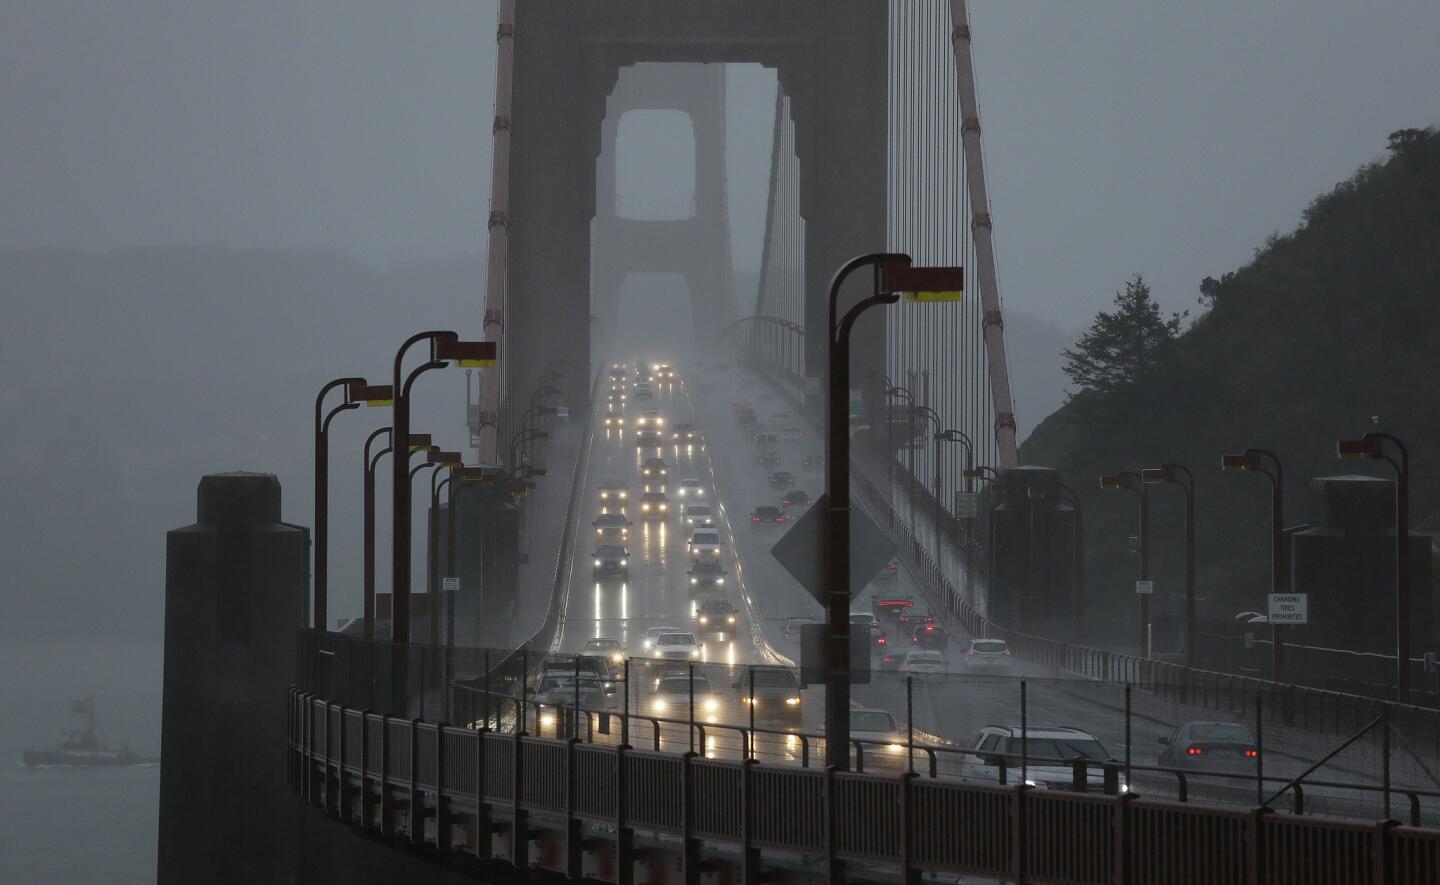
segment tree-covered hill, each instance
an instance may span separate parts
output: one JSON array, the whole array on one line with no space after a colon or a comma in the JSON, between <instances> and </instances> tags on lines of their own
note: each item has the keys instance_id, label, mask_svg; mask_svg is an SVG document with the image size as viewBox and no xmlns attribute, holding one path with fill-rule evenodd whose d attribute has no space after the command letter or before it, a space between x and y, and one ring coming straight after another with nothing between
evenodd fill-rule
<instances>
[{"instance_id":1,"label":"tree-covered hill","mask_svg":"<svg viewBox=\"0 0 1440 885\"><path fill-rule=\"evenodd\" d=\"M1268 584L1268 485L1261 476L1220 472L1220 455L1253 447L1274 450L1285 462L1287 524L1318 519L1308 482L1313 476L1362 471L1384 475L1383 465L1336 461L1335 442L1378 427L1407 441L1412 462L1412 521L1418 523L1440 507L1440 249L1440 133L1408 129L1391 136L1389 159L1367 165L1309 205L1296 231L1267 239L1249 264L1201 283L1202 312L1181 335L1165 343L1156 363L1132 383L1084 389L1038 426L1021 448L1024 462L1057 467L1084 499L1088 552L1089 638L1123 645L1139 619L1132 585L1137 564L1129 542L1137 523L1134 495L1099 490L1098 475L1177 461L1194 471L1197 485L1198 591L1210 618L1223 620L1244 609L1263 610ZM1152 573L1166 609L1183 591L1183 495L1177 487L1152 487ZM1177 648L1178 607L1156 624L1156 651Z\"/></svg>"}]
</instances>

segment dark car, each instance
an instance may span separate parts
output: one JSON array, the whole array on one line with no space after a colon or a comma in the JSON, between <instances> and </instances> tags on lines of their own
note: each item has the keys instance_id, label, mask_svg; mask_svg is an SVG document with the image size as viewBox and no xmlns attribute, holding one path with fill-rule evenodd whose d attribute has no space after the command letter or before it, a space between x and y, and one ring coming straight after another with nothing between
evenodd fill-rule
<instances>
[{"instance_id":1,"label":"dark car","mask_svg":"<svg viewBox=\"0 0 1440 885\"><path fill-rule=\"evenodd\" d=\"M751 667L733 684L744 707L753 708L757 720L765 722L779 722L791 727L799 727L802 716L802 696L801 691L804 687L795 671L781 667Z\"/></svg>"},{"instance_id":2,"label":"dark car","mask_svg":"<svg viewBox=\"0 0 1440 885\"><path fill-rule=\"evenodd\" d=\"M757 454L756 459L757 464L771 466L781 464L781 454L777 451L763 451Z\"/></svg>"},{"instance_id":3,"label":"dark car","mask_svg":"<svg viewBox=\"0 0 1440 885\"><path fill-rule=\"evenodd\" d=\"M624 546L612 544L603 544L598 546L593 555L593 574L595 578L614 577L629 578L628 564L629 554Z\"/></svg>"},{"instance_id":4,"label":"dark car","mask_svg":"<svg viewBox=\"0 0 1440 885\"><path fill-rule=\"evenodd\" d=\"M669 500L665 493L656 491L649 491L642 495L640 504L642 519L664 519L668 514L668 506Z\"/></svg>"},{"instance_id":5,"label":"dark car","mask_svg":"<svg viewBox=\"0 0 1440 885\"><path fill-rule=\"evenodd\" d=\"M794 474L788 471L775 471L769 478L769 483L772 488L783 488L794 485L795 480Z\"/></svg>"},{"instance_id":6,"label":"dark car","mask_svg":"<svg viewBox=\"0 0 1440 885\"><path fill-rule=\"evenodd\" d=\"M812 502L810 495L802 489L792 489L783 496L783 503L788 507L802 507L809 506Z\"/></svg>"},{"instance_id":7,"label":"dark car","mask_svg":"<svg viewBox=\"0 0 1440 885\"><path fill-rule=\"evenodd\" d=\"M888 651L879 658L879 669L883 671L899 671L904 663L907 653L902 651Z\"/></svg>"},{"instance_id":8,"label":"dark car","mask_svg":"<svg viewBox=\"0 0 1440 885\"><path fill-rule=\"evenodd\" d=\"M732 604L726 599L715 599L704 602L700 607L696 616L697 632L713 634L734 632L738 621L738 613Z\"/></svg>"},{"instance_id":9,"label":"dark car","mask_svg":"<svg viewBox=\"0 0 1440 885\"><path fill-rule=\"evenodd\" d=\"M1157 760L1157 766L1204 772L1249 773L1254 771L1259 751L1257 746L1246 726L1234 722L1214 721L1192 721L1181 724L1171 735L1159 738L1163 747Z\"/></svg>"},{"instance_id":10,"label":"dark car","mask_svg":"<svg viewBox=\"0 0 1440 885\"><path fill-rule=\"evenodd\" d=\"M762 506L756 508L751 514L751 523L761 525L776 525L783 524L787 518L786 514L777 507L771 506Z\"/></svg>"},{"instance_id":11,"label":"dark car","mask_svg":"<svg viewBox=\"0 0 1440 885\"><path fill-rule=\"evenodd\" d=\"M685 443L696 441L699 436L698 432L694 424L686 423L678 423L672 428L671 435L673 441Z\"/></svg>"},{"instance_id":12,"label":"dark car","mask_svg":"<svg viewBox=\"0 0 1440 885\"><path fill-rule=\"evenodd\" d=\"M660 432L654 429L648 429L637 433L635 438L637 447L659 447L663 445L663 441Z\"/></svg>"},{"instance_id":13,"label":"dark car","mask_svg":"<svg viewBox=\"0 0 1440 885\"><path fill-rule=\"evenodd\" d=\"M691 569L687 572L691 588L699 592L706 592L723 588L727 573L717 558L706 557L696 560Z\"/></svg>"},{"instance_id":14,"label":"dark car","mask_svg":"<svg viewBox=\"0 0 1440 885\"><path fill-rule=\"evenodd\" d=\"M642 465L642 476L646 484L657 483L665 479L668 475L668 466L663 459L655 457L645 459Z\"/></svg>"},{"instance_id":15,"label":"dark car","mask_svg":"<svg viewBox=\"0 0 1440 885\"><path fill-rule=\"evenodd\" d=\"M937 620L933 612L921 607L913 607L903 611L898 618L900 624L912 630L917 626L938 624Z\"/></svg>"},{"instance_id":16,"label":"dark car","mask_svg":"<svg viewBox=\"0 0 1440 885\"><path fill-rule=\"evenodd\" d=\"M923 649L945 649L947 641L947 635L943 628L932 623L917 625L911 633L911 647Z\"/></svg>"}]
</instances>

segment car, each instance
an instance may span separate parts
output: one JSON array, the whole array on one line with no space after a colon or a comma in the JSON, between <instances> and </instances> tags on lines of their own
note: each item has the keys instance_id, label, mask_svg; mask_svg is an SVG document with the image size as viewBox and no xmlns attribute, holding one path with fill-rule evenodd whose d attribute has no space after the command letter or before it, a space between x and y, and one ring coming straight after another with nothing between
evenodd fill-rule
<instances>
[{"instance_id":1,"label":"car","mask_svg":"<svg viewBox=\"0 0 1440 885\"><path fill-rule=\"evenodd\" d=\"M908 653L900 669L909 674L924 675L942 675L948 673L948 664L942 652L934 649L919 649Z\"/></svg>"},{"instance_id":2,"label":"car","mask_svg":"<svg viewBox=\"0 0 1440 885\"><path fill-rule=\"evenodd\" d=\"M647 428L658 429L664 427L664 420L660 412L654 409L646 409L635 420L635 424L637 428Z\"/></svg>"},{"instance_id":3,"label":"car","mask_svg":"<svg viewBox=\"0 0 1440 885\"><path fill-rule=\"evenodd\" d=\"M852 611L850 615L850 621L852 628L861 628L869 630L872 646L879 648L883 651L888 644L888 635L872 613Z\"/></svg>"},{"instance_id":4,"label":"car","mask_svg":"<svg viewBox=\"0 0 1440 885\"><path fill-rule=\"evenodd\" d=\"M817 623L817 619L809 616L799 616L787 618L783 628L783 634L784 638L799 638L802 626L806 624L812 624Z\"/></svg>"},{"instance_id":5,"label":"car","mask_svg":"<svg viewBox=\"0 0 1440 885\"><path fill-rule=\"evenodd\" d=\"M811 453L802 456L802 466L809 468L823 466L824 462L824 456L819 454Z\"/></svg>"},{"instance_id":6,"label":"car","mask_svg":"<svg viewBox=\"0 0 1440 885\"><path fill-rule=\"evenodd\" d=\"M625 425L625 421L623 416L613 413L607 414L604 420L604 426L608 429L623 429Z\"/></svg>"},{"instance_id":7,"label":"car","mask_svg":"<svg viewBox=\"0 0 1440 885\"><path fill-rule=\"evenodd\" d=\"M972 639L966 653L965 662L967 669L1008 669L1011 661L1011 651L1005 641L1000 639Z\"/></svg>"},{"instance_id":8,"label":"car","mask_svg":"<svg viewBox=\"0 0 1440 885\"><path fill-rule=\"evenodd\" d=\"M691 588L698 592L705 592L723 588L727 573L717 557L703 557L695 561L687 572Z\"/></svg>"},{"instance_id":9,"label":"car","mask_svg":"<svg viewBox=\"0 0 1440 885\"><path fill-rule=\"evenodd\" d=\"M902 629L909 629L913 632L914 627L926 624L934 624L938 623L934 613L925 608L913 607L903 611L898 618L898 623Z\"/></svg>"},{"instance_id":10,"label":"car","mask_svg":"<svg viewBox=\"0 0 1440 885\"><path fill-rule=\"evenodd\" d=\"M732 604L726 599L713 599L705 602L700 606L696 616L696 624L701 633L721 633L734 632L738 619L738 613Z\"/></svg>"},{"instance_id":11,"label":"car","mask_svg":"<svg viewBox=\"0 0 1440 885\"><path fill-rule=\"evenodd\" d=\"M795 479L793 473L786 471L774 471L769 478L769 483L772 488L786 488L794 485Z\"/></svg>"},{"instance_id":12,"label":"car","mask_svg":"<svg viewBox=\"0 0 1440 885\"><path fill-rule=\"evenodd\" d=\"M1159 767L1201 772L1234 773L1253 773L1259 757L1259 749L1246 726L1232 721L1188 721L1177 727L1170 735L1160 737L1159 741L1163 746L1156 763Z\"/></svg>"},{"instance_id":13,"label":"car","mask_svg":"<svg viewBox=\"0 0 1440 885\"><path fill-rule=\"evenodd\" d=\"M783 524L788 517L780 508L766 505L758 507L751 513L751 525L776 525Z\"/></svg>"},{"instance_id":14,"label":"car","mask_svg":"<svg viewBox=\"0 0 1440 885\"><path fill-rule=\"evenodd\" d=\"M778 412L771 415L767 422L770 427L778 429L793 423L793 418L790 414L783 412Z\"/></svg>"},{"instance_id":15,"label":"car","mask_svg":"<svg viewBox=\"0 0 1440 885\"><path fill-rule=\"evenodd\" d=\"M553 657L545 660L542 666L542 674L554 671L592 677L606 683L613 681L614 673L609 657L604 655L576 655L568 657Z\"/></svg>"},{"instance_id":16,"label":"car","mask_svg":"<svg viewBox=\"0 0 1440 885\"><path fill-rule=\"evenodd\" d=\"M732 405L733 411L737 416L746 411L754 411L751 403L747 401L735 401Z\"/></svg>"},{"instance_id":17,"label":"car","mask_svg":"<svg viewBox=\"0 0 1440 885\"><path fill-rule=\"evenodd\" d=\"M863 707L851 707L849 715L851 740L860 742L867 757L875 753L903 756L906 748L907 738L904 729L888 711Z\"/></svg>"},{"instance_id":18,"label":"car","mask_svg":"<svg viewBox=\"0 0 1440 885\"><path fill-rule=\"evenodd\" d=\"M760 450L768 450L778 448L780 441L778 434L768 431L761 430L755 433L752 440L753 444Z\"/></svg>"},{"instance_id":19,"label":"car","mask_svg":"<svg viewBox=\"0 0 1440 885\"><path fill-rule=\"evenodd\" d=\"M603 681L585 673L577 677L574 673L557 669L545 672L535 686L532 696L541 732L547 729L560 729L557 711L574 707L578 694L579 704L582 710L606 709L612 703L613 689L607 689Z\"/></svg>"},{"instance_id":20,"label":"car","mask_svg":"<svg viewBox=\"0 0 1440 885\"><path fill-rule=\"evenodd\" d=\"M662 491L647 491L641 497L640 506L643 519L665 519L668 515L668 496Z\"/></svg>"},{"instance_id":21,"label":"car","mask_svg":"<svg viewBox=\"0 0 1440 885\"><path fill-rule=\"evenodd\" d=\"M667 364L660 364L654 367L654 373L657 380L663 381L668 383L677 380L678 376L675 370Z\"/></svg>"},{"instance_id":22,"label":"car","mask_svg":"<svg viewBox=\"0 0 1440 885\"><path fill-rule=\"evenodd\" d=\"M963 756L962 778L987 783L999 783L1002 766L1006 771L1006 783L1013 783L1019 778L1022 750L1027 757L1027 785L1042 789L1071 790L1073 783L1072 760L1081 759L1097 762L1112 761L1112 757L1098 738L1080 729L1068 727L1028 727L1024 731L1018 726L985 726L977 735L970 751ZM1087 790L1100 793L1104 786L1104 771L1099 765L1092 765L1087 768ZM1129 790L1122 773L1119 788L1123 792Z\"/></svg>"},{"instance_id":23,"label":"car","mask_svg":"<svg viewBox=\"0 0 1440 885\"><path fill-rule=\"evenodd\" d=\"M770 450L757 453L756 460L757 464L764 466L772 466L781 464L781 456L778 451Z\"/></svg>"},{"instance_id":24,"label":"car","mask_svg":"<svg viewBox=\"0 0 1440 885\"><path fill-rule=\"evenodd\" d=\"M808 507L812 502L810 495L802 489L790 489L782 498L783 504L787 507Z\"/></svg>"},{"instance_id":25,"label":"car","mask_svg":"<svg viewBox=\"0 0 1440 885\"><path fill-rule=\"evenodd\" d=\"M872 601L872 613L881 621L887 623L903 623L905 615L915 606L913 596L906 594L874 594Z\"/></svg>"},{"instance_id":26,"label":"car","mask_svg":"<svg viewBox=\"0 0 1440 885\"><path fill-rule=\"evenodd\" d=\"M884 585L890 585L894 583L898 575L898 560L892 558L875 576L872 580L872 583Z\"/></svg>"},{"instance_id":27,"label":"car","mask_svg":"<svg viewBox=\"0 0 1440 885\"><path fill-rule=\"evenodd\" d=\"M748 430L756 426L758 422L758 417L753 410L748 408L738 412L736 416L738 425L743 429Z\"/></svg>"},{"instance_id":28,"label":"car","mask_svg":"<svg viewBox=\"0 0 1440 885\"><path fill-rule=\"evenodd\" d=\"M628 578L629 574L628 565L629 554L624 546L615 544L603 544L598 546L593 555L593 576L597 578L613 577Z\"/></svg>"},{"instance_id":29,"label":"car","mask_svg":"<svg viewBox=\"0 0 1440 885\"><path fill-rule=\"evenodd\" d=\"M882 671L899 671L904 665L909 653L899 650L890 650L881 655L879 662L879 669Z\"/></svg>"},{"instance_id":30,"label":"car","mask_svg":"<svg viewBox=\"0 0 1440 885\"><path fill-rule=\"evenodd\" d=\"M802 691L805 687L796 671L786 667L752 666L733 683L742 706L753 711L757 721L769 723L782 723L797 728L801 722L803 710L803 698Z\"/></svg>"},{"instance_id":31,"label":"car","mask_svg":"<svg viewBox=\"0 0 1440 885\"><path fill-rule=\"evenodd\" d=\"M642 642L642 648L648 652L654 648L655 641L659 636L680 631L679 627L668 625L661 625L648 628Z\"/></svg>"},{"instance_id":32,"label":"car","mask_svg":"<svg viewBox=\"0 0 1440 885\"><path fill-rule=\"evenodd\" d=\"M781 429L780 434L783 439L789 441L796 441L802 439L804 435L803 430L797 426L793 425L786 425Z\"/></svg>"},{"instance_id":33,"label":"car","mask_svg":"<svg viewBox=\"0 0 1440 885\"><path fill-rule=\"evenodd\" d=\"M705 496L706 492L701 480L697 478L682 478L679 482L677 490L677 495L681 497L692 498L700 498Z\"/></svg>"},{"instance_id":34,"label":"car","mask_svg":"<svg viewBox=\"0 0 1440 885\"><path fill-rule=\"evenodd\" d=\"M723 542L718 527L712 524L702 524L693 529L688 544L692 556L699 557L712 555L718 556L722 550Z\"/></svg>"},{"instance_id":35,"label":"car","mask_svg":"<svg viewBox=\"0 0 1440 885\"><path fill-rule=\"evenodd\" d=\"M623 538L628 537L628 529L633 523L622 513L601 513L592 524L596 529L596 535L600 538Z\"/></svg>"},{"instance_id":36,"label":"car","mask_svg":"<svg viewBox=\"0 0 1440 885\"><path fill-rule=\"evenodd\" d=\"M695 675L676 673L658 678L648 703L648 712L653 715L666 718L685 720L692 718L709 723L718 722L721 711L721 700L712 687L707 677L702 674Z\"/></svg>"},{"instance_id":37,"label":"car","mask_svg":"<svg viewBox=\"0 0 1440 885\"><path fill-rule=\"evenodd\" d=\"M652 385L648 382L641 382L636 384L635 389L635 397L637 401L642 400L650 401L654 399L654 393Z\"/></svg>"},{"instance_id":38,"label":"car","mask_svg":"<svg viewBox=\"0 0 1440 885\"><path fill-rule=\"evenodd\" d=\"M593 638L585 642L581 648L581 655L602 657L609 660L613 668L623 665L625 658L625 650L623 645L619 640L611 638Z\"/></svg>"},{"instance_id":39,"label":"car","mask_svg":"<svg viewBox=\"0 0 1440 885\"><path fill-rule=\"evenodd\" d=\"M926 649L944 649L947 643L948 635L942 627L932 623L916 625L910 633L910 643L913 648Z\"/></svg>"},{"instance_id":40,"label":"car","mask_svg":"<svg viewBox=\"0 0 1440 885\"><path fill-rule=\"evenodd\" d=\"M608 377L612 382L615 381L623 382L627 380L627 373L624 367L619 365L614 365L608 372Z\"/></svg>"},{"instance_id":41,"label":"car","mask_svg":"<svg viewBox=\"0 0 1440 885\"><path fill-rule=\"evenodd\" d=\"M635 439L637 448L660 447L664 444L659 430L647 429L637 433Z\"/></svg>"},{"instance_id":42,"label":"car","mask_svg":"<svg viewBox=\"0 0 1440 885\"><path fill-rule=\"evenodd\" d=\"M598 487L600 499L604 501L625 501L628 497L628 484L623 481L611 479L604 482Z\"/></svg>"},{"instance_id":43,"label":"car","mask_svg":"<svg viewBox=\"0 0 1440 885\"><path fill-rule=\"evenodd\" d=\"M668 466L662 458L652 457L643 460L641 472L647 483L659 482L668 476Z\"/></svg>"},{"instance_id":44,"label":"car","mask_svg":"<svg viewBox=\"0 0 1440 885\"><path fill-rule=\"evenodd\" d=\"M688 661L700 657L700 645L694 633L683 631L659 634L655 639L652 649L653 654L660 659L668 661Z\"/></svg>"},{"instance_id":45,"label":"car","mask_svg":"<svg viewBox=\"0 0 1440 885\"><path fill-rule=\"evenodd\" d=\"M678 423L672 428L671 435L672 440L681 443L687 443L694 442L699 440L699 434L694 424L688 423Z\"/></svg>"},{"instance_id":46,"label":"car","mask_svg":"<svg viewBox=\"0 0 1440 885\"><path fill-rule=\"evenodd\" d=\"M686 523L692 526L712 521L713 516L713 509L709 504L691 503L682 504L682 515Z\"/></svg>"}]
</instances>

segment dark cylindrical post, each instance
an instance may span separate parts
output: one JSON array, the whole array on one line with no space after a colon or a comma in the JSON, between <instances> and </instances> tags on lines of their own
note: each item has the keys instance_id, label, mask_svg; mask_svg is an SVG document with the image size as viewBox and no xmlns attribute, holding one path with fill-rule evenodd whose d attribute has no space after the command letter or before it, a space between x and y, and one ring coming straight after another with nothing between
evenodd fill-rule
<instances>
[{"instance_id":1,"label":"dark cylindrical post","mask_svg":"<svg viewBox=\"0 0 1440 885\"><path fill-rule=\"evenodd\" d=\"M694 703L694 664L692 660L688 665L688 733L689 739L688 752L693 754L695 750L694 742L695 730Z\"/></svg>"},{"instance_id":2,"label":"dark cylindrical post","mask_svg":"<svg viewBox=\"0 0 1440 885\"><path fill-rule=\"evenodd\" d=\"M625 657L623 664L623 705L621 723L622 730L621 741L622 746L629 746L629 723L631 658Z\"/></svg>"},{"instance_id":3,"label":"dark cylindrical post","mask_svg":"<svg viewBox=\"0 0 1440 885\"><path fill-rule=\"evenodd\" d=\"M913 775L914 771L913 757L914 745L913 710L913 688L912 681L913 677L907 674L906 679L906 706L907 740L907 772Z\"/></svg>"},{"instance_id":4,"label":"dark cylindrical post","mask_svg":"<svg viewBox=\"0 0 1440 885\"><path fill-rule=\"evenodd\" d=\"M374 639L375 603L375 468L379 458L393 449L393 442L371 457L371 445L383 434L392 434L391 427L380 427L369 435L364 446L363 503L363 618L364 639Z\"/></svg>"},{"instance_id":5,"label":"dark cylindrical post","mask_svg":"<svg viewBox=\"0 0 1440 885\"><path fill-rule=\"evenodd\" d=\"M1131 788L1132 742L1132 684L1126 683L1124 692L1125 702L1125 786L1127 790Z\"/></svg>"},{"instance_id":6,"label":"dark cylindrical post","mask_svg":"<svg viewBox=\"0 0 1440 885\"><path fill-rule=\"evenodd\" d=\"M571 725L570 734L571 738L578 739L579 735L578 721L579 721L581 708L580 687L580 657L577 653L574 660L574 714Z\"/></svg>"},{"instance_id":7,"label":"dark cylindrical post","mask_svg":"<svg viewBox=\"0 0 1440 885\"><path fill-rule=\"evenodd\" d=\"M1027 684L1025 680L1021 678L1020 683L1021 733L1021 778L1020 785L1022 789L1028 782L1028 711Z\"/></svg>"},{"instance_id":8,"label":"dark cylindrical post","mask_svg":"<svg viewBox=\"0 0 1440 885\"><path fill-rule=\"evenodd\" d=\"M363 378L348 377L332 380L323 386L317 395L314 408L314 507L313 548L314 558L313 577L314 583L313 628L323 631L327 630L328 606L328 430L331 420L342 411L358 408L358 403L351 401L349 394L352 385L363 385L367 383ZM335 388L343 388L346 393L345 401L326 414L323 407L324 398Z\"/></svg>"},{"instance_id":9,"label":"dark cylindrical post","mask_svg":"<svg viewBox=\"0 0 1440 885\"><path fill-rule=\"evenodd\" d=\"M755 746L756 710L754 664L749 667L748 673L749 689L748 695L749 741L750 748L749 753L749 758L755 758Z\"/></svg>"},{"instance_id":10,"label":"dark cylindrical post","mask_svg":"<svg viewBox=\"0 0 1440 885\"><path fill-rule=\"evenodd\" d=\"M410 427L410 388L422 372L442 367L447 363L432 359L411 371L407 377L404 373L404 356L411 346L422 341L430 341L433 350L435 339L448 333L437 331L428 331L415 334L406 340L396 353L393 366L393 387L394 433L392 440L397 456L392 459L392 641L401 644L409 643L410 612L409 601L411 574L411 490L408 471L408 459L399 455L402 449L408 450Z\"/></svg>"},{"instance_id":11,"label":"dark cylindrical post","mask_svg":"<svg viewBox=\"0 0 1440 885\"><path fill-rule=\"evenodd\" d=\"M1149 518L1148 493L1142 484L1139 492L1140 498L1139 581L1149 581ZM1140 594L1140 645L1142 658L1149 659L1153 653L1150 644L1150 594Z\"/></svg>"},{"instance_id":12,"label":"dark cylindrical post","mask_svg":"<svg viewBox=\"0 0 1440 885\"><path fill-rule=\"evenodd\" d=\"M1264 804L1264 772L1263 768L1265 753L1263 738L1263 703L1261 695L1257 692L1255 700L1256 738L1257 751L1256 756L1256 801L1257 807Z\"/></svg>"},{"instance_id":13,"label":"dark cylindrical post","mask_svg":"<svg viewBox=\"0 0 1440 885\"><path fill-rule=\"evenodd\" d=\"M1381 717L1382 757L1382 784L1383 800L1386 821L1391 819L1391 738L1390 709L1389 704L1382 704Z\"/></svg>"}]
</instances>

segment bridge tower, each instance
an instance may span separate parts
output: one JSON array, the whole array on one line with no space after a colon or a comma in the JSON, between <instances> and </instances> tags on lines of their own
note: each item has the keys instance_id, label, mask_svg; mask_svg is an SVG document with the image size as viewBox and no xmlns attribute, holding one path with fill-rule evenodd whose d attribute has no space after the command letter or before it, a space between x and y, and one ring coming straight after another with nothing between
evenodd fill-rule
<instances>
[{"instance_id":1,"label":"bridge tower","mask_svg":"<svg viewBox=\"0 0 1440 885\"><path fill-rule=\"evenodd\" d=\"M591 308L608 340L612 340L619 314L619 296L626 277L634 273L666 273L682 276L688 284L697 343L719 340L722 328L734 319L728 203L725 170L725 68L720 65L661 65L641 64L623 70L607 102L596 179L596 201L591 243L592 269ZM689 217L674 219L622 218L617 189L618 137L620 120L628 112L641 110L669 110L684 113L692 123L695 151L694 203Z\"/></svg>"},{"instance_id":2,"label":"bridge tower","mask_svg":"<svg viewBox=\"0 0 1440 885\"><path fill-rule=\"evenodd\" d=\"M517 5L514 27L513 105L510 117L509 275L504 337L509 341L506 403L519 404L537 384L549 355L570 354L574 371L590 365L592 221L597 217L597 189L606 183L596 168L607 141L609 115L636 101L641 107L661 100L630 96L628 83L616 94L622 70L650 62L680 64L759 63L776 70L780 87L791 100L801 172L801 210L806 220L805 326L823 330L827 321L826 295L833 270L854 254L881 249L886 242L888 15L887 0L714 0L687 2L557 0ZM856 335L857 372L880 367L884 352L885 320L868 316ZM626 255L625 272L667 269L651 249ZM819 374L826 364L825 335L808 335L806 364ZM598 305L611 296L616 266L601 269ZM665 100L691 108L698 86ZM583 384L575 384L571 408L585 408ZM710 260L699 257L689 272L701 279ZM721 145L703 145L697 122L697 146L719 156ZM628 225L596 224L603 237ZM696 322L711 322L708 304ZM856 280L853 299L869 282Z\"/></svg>"}]
</instances>

